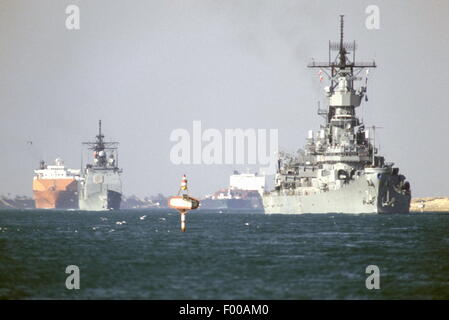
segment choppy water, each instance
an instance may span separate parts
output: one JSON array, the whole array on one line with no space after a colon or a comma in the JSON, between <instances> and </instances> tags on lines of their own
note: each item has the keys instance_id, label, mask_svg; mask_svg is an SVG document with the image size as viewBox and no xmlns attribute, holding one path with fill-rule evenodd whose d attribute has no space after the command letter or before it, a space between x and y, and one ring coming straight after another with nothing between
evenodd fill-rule
<instances>
[{"instance_id":1,"label":"choppy water","mask_svg":"<svg viewBox=\"0 0 449 320\"><path fill-rule=\"evenodd\" d=\"M449 298L449 214L372 215L270 215L242 213L191 212L187 218L187 233L180 233L178 214L167 210L133 210L114 212L37 211L0 211L0 298L13 299L57 298L62 299L320 299L393 299L415 298L434 299ZM81 290L68 290L65 286L66 275L65 268L69 265L76 265L80 268ZM368 265L377 265L380 269L380 290L367 290L365 286L366 275L365 270Z\"/></svg>"}]
</instances>

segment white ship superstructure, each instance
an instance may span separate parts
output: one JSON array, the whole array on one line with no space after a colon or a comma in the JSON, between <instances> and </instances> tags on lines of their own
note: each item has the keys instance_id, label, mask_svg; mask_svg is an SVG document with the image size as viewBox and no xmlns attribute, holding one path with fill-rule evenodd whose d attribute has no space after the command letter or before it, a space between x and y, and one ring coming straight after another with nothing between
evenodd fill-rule
<instances>
[{"instance_id":1,"label":"white ship superstructure","mask_svg":"<svg viewBox=\"0 0 449 320\"><path fill-rule=\"evenodd\" d=\"M244 173L234 172L234 174L230 176L230 184L229 182L230 189L251 190L258 191L261 196L264 192L266 183L265 179L265 175L259 175L256 173Z\"/></svg>"}]
</instances>

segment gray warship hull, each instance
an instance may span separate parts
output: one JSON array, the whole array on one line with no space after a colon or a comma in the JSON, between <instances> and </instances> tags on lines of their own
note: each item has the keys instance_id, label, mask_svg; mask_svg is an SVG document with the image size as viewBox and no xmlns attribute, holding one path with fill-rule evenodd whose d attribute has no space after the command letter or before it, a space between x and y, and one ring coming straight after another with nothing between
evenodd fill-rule
<instances>
[{"instance_id":1,"label":"gray warship hull","mask_svg":"<svg viewBox=\"0 0 449 320\"><path fill-rule=\"evenodd\" d=\"M318 131L309 131L304 150L300 149L295 154L279 153L278 165L275 181L275 189L263 195L263 204L265 213L346 213L350 214L371 213L408 213L411 199L410 184L403 175L399 173L399 167L394 167L394 163L385 161L385 157L379 155L375 142L375 125L367 130L362 120L357 117L356 108L360 106L364 97L367 102L368 69L377 67L375 62L357 62L355 58L356 42L344 42L344 18L340 15L340 42L329 42L328 61L322 62L313 60L307 67L319 69L320 81L327 78L329 85L324 87L324 92L327 102L327 109L321 109L319 103L317 113L325 120ZM362 80L361 73L366 68L364 85L357 87L356 82ZM338 51L337 55L332 58L331 51Z\"/></svg>"},{"instance_id":2,"label":"gray warship hull","mask_svg":"<svg viewBox=\"0 0 449 320\"><path fill-rule=\"evenodd\" d=\"M380 213L408 213L411 199L410 194L404 194L389 183L392 179L391 175L387 172L381 172L381 170L373 170L372 172L359 176L341 188L336 190L305 195L299 195L284 190L278 191L274 191L263 196L264 212L268 214L302 214L333 213L359 214Z\"/></svg>"},{"instance_id":3,"label":"gray warship hull","mask_svg":"<svg viewBox=\"0 0 449 320\"><path fill-rule=\"evenodd\" d=\"M120 174L122 171L118 166L118 142L108 142L104 141L104 136L101 131L101 119L99 122L99 131L95 142L84 142L83 145L86 145L89 150L93 151L93 164L87 164L82 174L79 184L78 201L80 210L98 211L109 210L116 210L120 209L122 195Z\"/></svg>"},{"instance_id":4,"label":"gray warship hull","mask_svg":"<svg viewBox=\"0 0 449 320\"><path fill-rule=\"evenodd\" d=\"M79 198L79 209L82 210L96 211L109 210L116 210L120 209L121 197L122 197L121 190L121 184L119 174L115 172L109 172L105 170L89 172L86 175L85 180L80 183Z\"/></svg>"}]
</instances>

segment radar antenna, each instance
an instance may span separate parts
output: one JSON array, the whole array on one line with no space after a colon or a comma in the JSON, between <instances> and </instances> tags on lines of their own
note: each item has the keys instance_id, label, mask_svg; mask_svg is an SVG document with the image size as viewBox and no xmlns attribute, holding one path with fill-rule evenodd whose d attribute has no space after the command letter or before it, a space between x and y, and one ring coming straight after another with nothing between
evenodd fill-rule
<instances>
[{"instance_id":1,"label":"radar antenna","mask_svg":"<svg viewBox=\"0 0 449 320\"><path fill-rule=\"evenodd\" d=\"M355 53L357 46L355 41L351 42L344 42L344 15L340 15L340 37L339 42L335 42L329 41L329 62L318 62L314 60L308 64L308 68L319 68L324 70L324 71L331 81L331 90L335 87L337 78L345 74L349 75L350 79L355 80L357 75L365 68L375 68L376 66L375 61L367 62L355 62ZM337 55L332 62L331 51L338 51ZM353 54L352 62L347 56L351 50Z\"/></svg>"},{"instance_id":2,"label":"radar antenna","mask_svg":"<svg viewBox=\"0 0 449 320\"><path fill-rule=\"evenodd\" d=\"M87 147L88 150L94 151L94 159L97 159L98 156L102 157L102 161L97 163L103 165L101 166L106 166L107 161L106 156L106 151L109 155L110 161L111 161L110 165L112 165L118 169L118 148L119 142L107 142L104 140L104 136L102 132L102 122L103 121L99 120L98 124L99 126L98 133L94 142L82 142L82 145ZM80 162L83 163L83 158Z\"/></svg>"}]
</instances>

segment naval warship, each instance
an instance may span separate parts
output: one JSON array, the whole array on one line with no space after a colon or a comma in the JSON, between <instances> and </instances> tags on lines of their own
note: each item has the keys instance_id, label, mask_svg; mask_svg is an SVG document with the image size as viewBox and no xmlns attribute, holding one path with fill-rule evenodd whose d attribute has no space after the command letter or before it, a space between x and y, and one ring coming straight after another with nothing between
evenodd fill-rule
<instances>
[{"instance_id":1,"label":"naval warship","mask_svg":"<svg viewBox=\"0 0 449 320\"><path fill-rule=\"evenodd\" d=\"M356 115L355 109L360 106L363 98L367 101L367 80L369 68L376 68L375 62L355 62L356 42L344 42L343 32L344 23L343 16L340 16L340 42L329 42L329 60L325 62L311 62L307 67L319 69L320 80L328 79L330 85L323 88L328 102L326 110L318 108L318 114L324 117L325 122L317 132L310 131L305 147L294 154L279 153L275 183L275 189L263 195L264 213L286 213L290 214L311 213L408 213L411 197L410 185L394 163L386 162L384 157L379 155L375 143L374 133L376 127L366 128ZM359 88L355 87L356 81L365 80ZM360 76L365 69L365 77ZM333 57L332 52L337 52Z\"/></svg>"},{"instance_id":2,"label":"naval warship","mask_svg":"<svg viewBox=\"0 0 449 320\"><path fill-rule=\"evenodd\" d=\"M122 171L118 166L118 142L105 142L101 129L101 119L99 122L99 131L95 142L83 142L83 146L87 147L88 150L93 151L93 163L88 163L83 169L79 185L79 209L96 211L107 210L120 209L121 199L122 195L120 175Z\"/></svg>"}]
</instances>

